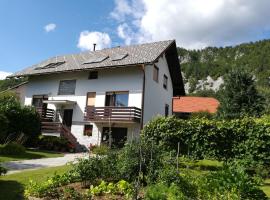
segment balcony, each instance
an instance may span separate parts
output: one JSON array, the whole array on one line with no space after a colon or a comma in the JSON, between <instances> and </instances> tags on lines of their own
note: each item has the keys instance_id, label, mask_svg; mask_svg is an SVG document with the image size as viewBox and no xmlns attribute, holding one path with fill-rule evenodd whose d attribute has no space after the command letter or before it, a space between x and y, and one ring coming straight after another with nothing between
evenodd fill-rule
<instances>
[{"instance_id":1,"label":"balcony","mask_svg":"<svg viewBox=\"0 0 270 200\"><path fill-rule=\"evenodd\" d=\"M85 121L89 121L97 123L139 123L141 119L141 109L136 107L117 107L111 106L101 107L97 107L88 106L86 109Z\"/></svg>"}]
</instances>

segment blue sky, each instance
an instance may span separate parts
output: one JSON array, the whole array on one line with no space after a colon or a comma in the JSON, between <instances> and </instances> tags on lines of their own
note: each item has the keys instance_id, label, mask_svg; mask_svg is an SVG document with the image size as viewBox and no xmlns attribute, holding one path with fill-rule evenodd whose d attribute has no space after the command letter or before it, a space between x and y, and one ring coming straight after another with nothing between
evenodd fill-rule
<instances>
[{"instance_id":1,"label":"blue sky","mask_svg":"<svg viewBox=\"0 0 270 200\"><path fill-rule=\"evenodd\" d=\"M77 46L78 39L81 31L85 30L105 32L110 32L110 35L114 42L119 42L119 38L114 34L114 22L108 15L113 8L113 1L103 0L90 1L76 0L75 3L69 3L73 1L55 0L48 0L44 1L28 0L23 1L19 0L0 0L0 45L0 71L6 71L13 72L22 68L38 62L51 56L79 52L80 50ZM55 30L48 32L44 31L44 26L51 23L57 24Z\"/></svg>"},{"instance_id":2,"label":"blue sky","mask_svg":"<svg viewBox=\"0 0 270 200\"><path fill-rule=\"evenodd\" d=\"M52 56L79 52L85 50L92 50L92 43L96 43L99 49L108 47L171 39L176 39L178 46L193 49L199 49L208 46L218 46L235 45L240 43L270 38L270 0L264 0L157 0L52 0L0 0L0 80L2 72L14 72L37 63Z\"/></svg>"}]
</instances>

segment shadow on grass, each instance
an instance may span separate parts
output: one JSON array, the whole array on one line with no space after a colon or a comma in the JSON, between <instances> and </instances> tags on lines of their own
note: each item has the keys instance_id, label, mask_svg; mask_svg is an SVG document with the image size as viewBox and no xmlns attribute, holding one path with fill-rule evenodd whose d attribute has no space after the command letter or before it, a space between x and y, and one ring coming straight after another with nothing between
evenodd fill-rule
<instances>
[{"instance_id":1,"label":"shadow on grass","mask_svg":"<svg viewBox=\"0 0 270 200\"><path fill-rule=\"evenodd\" d=\"M263 186L270 186L270 182L265 182L264 181Z\"/></svg>"},{"instance_id":2,"label":"shadow on grass","mask_svg":"<svg viewBox=\"0 0 270 200\"><path fill-rule=\"evenodd\" d=\"M36 159L52 157L58 157L59 153L60 154L62 153L48 151L42 150L36 150L38 151L32 150L27 150L26 152L21 154L15 155L1 155L0 161L1 159L2 161L3 162L13 160L19 160ZM49 155L51 156L48 156ZM52 156L53 155L55 156Z\"/></svg>"},{"instance_id":3,"label":"shadow on grass","mask_svg":"<svg viewBox=\"0 0 270 200\"><path fill-rule=\"evenodd\" d=\"M23 185L16 181L8 180L0 180L0 199L3 200L20 200L24 199L23 196L24 189Z\"/></svg>"}]
</instances>

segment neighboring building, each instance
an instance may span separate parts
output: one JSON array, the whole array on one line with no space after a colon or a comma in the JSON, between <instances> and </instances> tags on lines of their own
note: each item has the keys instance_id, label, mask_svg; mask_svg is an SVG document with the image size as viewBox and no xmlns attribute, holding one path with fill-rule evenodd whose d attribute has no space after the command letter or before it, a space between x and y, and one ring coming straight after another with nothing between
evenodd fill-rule
<instances>
[{"instance_id":1,"label":"neighboring building","mask_svg":"<svg viewBox=\"0 0 270 200\"><path fill-rule=\"evenodd\" d=\"M173 100L173 112L176 116L185 117L186 117L193 113L199 112L203 112L216 113L219 105L219 101L217 99L209 97L201 97L182 96L178 97L174 97Z\"/></svg>"},{"instance_id":2,"label":"neighboring building","mask_svg":"<svg viewBox=\"0 0 270 200\"><path fill-rule=\"evenodd\" d=\"M40 112L43 120L42 125L42 134L62 134L75 144L79 144L87 146L91 144L97 145L110 142L114 145L121 146L126 139L130 139L138 136L143 125L156 115L172 115L172 97L175 95L184 95L184 89L177 52L175 40L171 40L123 47L118 47L94 51L89 51L71 55L57 56L30 67L20 72L15 73L10 77L17 77L28 76L28 82L25 97L25 105L34 105ZM109 132L111 132L111 139L109 139Z\"/></svg>"},{"instance_id":3,"label":"neighboring building","mask_svg":"<svg viewBox=\"0 0 270 200\"><path fill-rule=\"evenodd\" d=\"M19 100L22 106L23 105L25 104L25 97L27 84L28 82L26 81L24 82L23 82L19 84L9 88L6 90L2 92L8 91L12 91L15 92L15 93L19 99Z\"/></svg>"}]
</instances>

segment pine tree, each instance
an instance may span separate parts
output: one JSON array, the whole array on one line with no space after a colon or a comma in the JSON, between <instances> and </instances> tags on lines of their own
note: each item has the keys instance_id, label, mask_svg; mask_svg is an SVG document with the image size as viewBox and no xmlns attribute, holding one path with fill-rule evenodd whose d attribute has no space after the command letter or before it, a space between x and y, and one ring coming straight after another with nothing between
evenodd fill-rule
<instances>
[{"instance_id":1,"label":"pine tree","mask_svg":"<svg viewBox=\"0 0 270 200\"><path fill-rule=\"evenodd\" d=\"M254 116L258 117L262 114L264 110L265 102L264 98L259 94L256 88L254 79L252 75L247 72L237 69L239 70L234 70L228 73L224 80L224 86L220 98L220 106L218 112L218 116L222 118L237 118L245 116Z\"/></svg>"}]
</instances>

